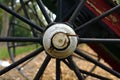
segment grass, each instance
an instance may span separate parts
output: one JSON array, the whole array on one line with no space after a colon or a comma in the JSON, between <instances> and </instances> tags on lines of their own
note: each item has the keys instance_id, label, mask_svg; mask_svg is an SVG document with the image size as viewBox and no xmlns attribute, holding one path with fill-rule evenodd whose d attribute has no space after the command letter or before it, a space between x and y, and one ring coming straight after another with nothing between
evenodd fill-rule
<instances>
[{"instance_id":1,"label":"grass","mask_svg":"<svg viewBox=\"0 0 120 80\"><path fill-rule=\"evenodd\" d=\"M36 45L34 45L30 46L18 47L16 48L16 52L17 56L19 54L27 53L35 49L36 47ZM0 59L10 58L9 57L9 55L7 47L3 46L5 47L0 47Z\"/></svg>"},{"instance_id":2,"label":"grass","mask_svg":"<svg viewBox=\"0 0 120 80\"><path fill-rule=\"evenodd\" d=\"M8 57L9 56L8 51L6 47L0 47L0 59L3 59Z\"/></svg>"}]
</instances>

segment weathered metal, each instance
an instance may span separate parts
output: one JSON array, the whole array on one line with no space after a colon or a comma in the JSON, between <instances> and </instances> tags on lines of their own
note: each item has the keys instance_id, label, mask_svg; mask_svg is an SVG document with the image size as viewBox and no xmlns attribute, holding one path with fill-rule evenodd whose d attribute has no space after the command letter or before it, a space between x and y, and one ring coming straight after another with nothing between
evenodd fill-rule
<instances>
[{"instance_id":1,"label":"weathered metal","mask_svg":"<svg viewBox=\"0 0 120 80\"><path fill-rule=\"evenodd\" d=\"M45 32L43 38L43 45L45 49L46 52L53 57L58 58L65 58L71 55L74 51L77 46L78 40L77 41L77 36L75 36L76 34L74 31L69 25L61 23L56 23L58 24L54 24L49 27Z\"/></svg>"}]
</instances>

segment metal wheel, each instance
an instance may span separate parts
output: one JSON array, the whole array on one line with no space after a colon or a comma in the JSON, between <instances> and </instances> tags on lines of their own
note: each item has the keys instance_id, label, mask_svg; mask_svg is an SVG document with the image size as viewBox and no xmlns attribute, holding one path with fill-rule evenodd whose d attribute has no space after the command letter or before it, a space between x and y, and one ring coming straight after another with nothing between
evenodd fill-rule
<instances>
[{"instance_id":1,"label":"metal wheel","mask_svg":"<svg viewBox=\"0 0 120 80\"><path fill-rule=\"evenodd\" d=\"M25 62L28 61L28 62L43 51L45 51L46 55L45 59L38 70L33 79L38 80L43 77L42 76L48 64L51 60L52 59L56 60L55 65L56 63L56 80L60 80L62 72L61 71L61 62L62 62L66 65L75 73L76 77L80 80L84 80L86 76L83 75L85 74L94 77L98 79L109 80L109 78L98 75L100 74L95 74L88 71L83 70L78 66L83 66L81 65L77 65L73 57L74 54L81 57L94 64L98 66L115 76L119 78L120 78L120 73L112 69L101 63L97 60L94 59L88 55L84 53L79 49L78 44L84 43L88 43L91 47L92 45L90 44L94 44L96 45L100 43L109 43L107 44L115 43L113 44L120 42L120 38L107 38L108 34L111 29L108 30L107 37L106 35L103 37L104 34L98 35L99 34L91 35L94 33L86 34L84 33L88 30L92 30L89 28L93 26L92 32L93 31L97 30L95 26L99 23L100 25L105 22L100 20L104 18L116 10L120 7L120 5L114 7L97 17L93 16L88 16L89 15L86 10L88 8L84 5L90 1L86 2L88 0L76 0L78 1L70 0L72 1L62 0L57 1L53 0L55 4L55 5L48 5L46 1L47 0L40 1L42 0L36 0L35 2L41 10L43 14L48 25L44 27L43 25L40 25L31 21L33 20L27 17L28 16L23 16L14 10L11 9L5 6L4 4L0 3L0 8L1 8L14 16L16 22L16 18L20 19L23 22L29 25L29 28L33 34L32 36L27 36L22 37L16 36L15 35L16 30L12 31L12 29L14 30L14 24L9 30L9 37L5 38L0 38L1 43L2 42L9 42L8 47L13 47L8 49L10 50L8 51L12 50L12 52L10 52L11 59L15 59L15 48L17 48L15 42L19 43L20 42L25 43L34 42L40 44L40 47L38 48L34 51L20 59L16 61L13 60L14 63L13 63L9 66L1 70L0 71L0 75L2 75L14 68L19 68L19 64L20 65ZM51 20L51 19L47 12L48 12L43 4L44 3L56 16L55 20ZM25 2L23 3L22 4L23 0L20 0L22 7L24 6ZM67 8L64 8L65 5L72 5L72 7L68 6L65 7ZM31 4L35 1L30 0L30 4ZM38 35L40 36L34 36L39 34L37 32L42 33ZM103 30L105 29L104 28L102 28L103 32L107 32ZM77 4L73 5L73 2ZM53 10L54 6L56 10ZM53 2L49 0L48 2ZM93 13L91 11L90 15ZM100 54L97 55L101 56ZM50 7L53 6L53 8ZM95 22L99 21L98 22L98 23ZM21 8L24 9L26 8ZM68 9L70 8L71 10ZM92 24L93 24L95 25L91 25Z\"/></svg>"},{"instance_id":2,"label":"metal wheel","mask_svg":"<svg viewBox=\"0 0 120 80\"><path fill-rule=\"evenodd\" d=\"M35 24L36 24L40 25L44 27L46 23L45 22L43 19L44 18L40 19L40 17L42 17L42 15L40 16L37 12L37 9L36 2L30 1L26 1L20 0L20 2L11 1L11 6L12 10L16 11L18 13L28 19L35 22ZM23 22L22 22L14 16L12 16L10 22L10 26L8 32L8 37L19 37L17 36L22 37L36 37L40 36L41 33L36 30L30 26ZM36 49L41 45L35 42L8 42L8 51L11 59L13 63L18 60L18 56L16 59L16 55L20 54L19 53L19 49L28 47L28 49L26 49L23 51L21 52L25 53L27 53L25 52L32 48L34 48L31 50ZM24 77L27 79L30 79L27 77L29 76L25 74L26 71L24 69L25 65L26 65L33 59L29 60L25 63L20 65L20 66L17 67L17 69L22 75ZM14 6L18 6L18 7L16 10ZM42 22L43 20L44 22Z\"/></svg>"},{"instance_id":3,"label":"metal wheel","mask_svg":"<svg viewBox=\"0 0 120 80\"><path fill-rule=\"evenodd\" d=\"M33 21L34 20L35 22L40 22L35 24L38 24L42 26L45 26L45 22L42 22L43 20L40 19L39 17L41 17L41 16L39 16L39 14L37 13L37 10L35 4L37 4L35 2L32 2L32 1L22 1L22 0L20 0L20 3L17 3L17 2L11 2L12 5L11 6L13 10L15 10L14 8L14 6L17 6L18 4L20 4L21 6L18 7L18 9L15 11L18 12L20 14L20 12L22 12L23 11L23 14L22 15L25 16L26 18L30 19L30 18L33 18L31 19ZM8 32L8 37L17 37L17 36L21 36L21 34L19 34L19 33L23 33L22 35L24 34L24 37L30 37L32 36L35 37L38 36L41 33L35 32L35 30L31 28L31 26L28 26L26 24L23 23L20 23L20 21L14 17L14 16L11 18L11 20L10 20L11 22L10 22L10 27ZM25 47L34 46L34 45L37 46L36 43L29 43L27 42L25 43L25 42L22 43L22 42L19 43L19 42L8 42L8 51L9 51L9 54L12 61L13 62L17 61L18 59L17 59L18 57L15 56L18 54L18 50L19 48L24 47L25 48ZM25 77L26 79L29 79L29 76L26 74L28 72L25 70L25 66L30 63L29 62L31 62L32 59L23 64L21 64L20 66L17 67L17 70L22 74L23 77ZM96 68L96 65L91 66L91 68L89 69L90 72L94 71L94 69ZM30 13L27 9L30 9L31 11ZM35 13L33 14L34 16L31 16L31 13ZM97 58L95 59L100 60L100 58L97 59ZM34 19L34 17L38 19ZM26 10L28 11L27 13ZM23 5L25 3L25 5ZM31 3L30 5L29 3ZM23 26L23 24L25 25ZM27 34L25 34L26 32ZM76 55L75 57L77 57ZM25 32L25 33L22 32ZM25 53L25 50L24 53ZM87 77L88 75L86 76ZM37 20L39 20L37 21ZM21 32L20 31L21 30ZM31 33L32 32L32 34ZM98 57L96 56L96 57ZM23 7L22 7L23 6ZM22 30L21 29L22 29ZM18 33L19 32L19 33ZM80 59L80 58L79 58Z\"/></svg>"}]
</instances>

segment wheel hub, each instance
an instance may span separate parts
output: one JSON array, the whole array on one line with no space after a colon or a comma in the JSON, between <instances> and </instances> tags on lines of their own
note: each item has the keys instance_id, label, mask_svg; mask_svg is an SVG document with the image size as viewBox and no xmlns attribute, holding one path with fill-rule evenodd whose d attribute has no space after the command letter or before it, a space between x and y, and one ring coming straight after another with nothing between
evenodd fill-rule
<instances>
[{"instance_id":1,"label":"wheel hub","mask_svg":"<svg viewBox=\"0 0 120 80\"><path fill-rule=\"evenodd\" d=\"M69 25L61 23L56 23L58 24L55 24L49 27L45 32L43 38L43 45L45 49L46 52L53 57L58 58L65 58L71 55L74 51L77 45L77 37L72 35L76 35L74 31Z\"/></svg>"},{"instance_id":2,"label":"wheel hub","mask_svg":"<svg viewBox=\"0 0 120 80\"><path fill-rule=\"evenodd\" d=\"M64 33L63 32L60 32L56 33L54 36L53 34L52 43L53 47L58 50L63 50L67 48L69 44L69 40L70 41L68 36Z\"/></svg>"}]
</instances>

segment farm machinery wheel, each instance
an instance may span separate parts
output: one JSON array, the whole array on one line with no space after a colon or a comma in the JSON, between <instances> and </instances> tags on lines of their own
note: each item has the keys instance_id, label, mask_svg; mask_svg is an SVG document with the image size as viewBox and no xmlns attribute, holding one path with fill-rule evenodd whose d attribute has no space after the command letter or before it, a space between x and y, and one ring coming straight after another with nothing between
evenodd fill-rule
<instances>
[{"instance_id":1,"label":"farm machinery wheel","mask_svg":"<svg viewBox=\"0 0 120 80\"><path fill-rule=\"evenodd\" d=\"M20 0L21 9L23 9L24 16L20 14L13 9L13 10L7 7L2 3L0 3L0 8L1 8L9 13L14 16L12 19L11 25L8 33L9 33L7 38L0 38L1 43L2 42L8 42L8 47L10 54L10 56L13 62L11 65L1 70L0 71L0 75L4 74L14 68L20 69L19 65L20 65L25 62L28 61L28 62L43 51L45 51L46 55L45 59L42 64L38 71L35 75L34 80L39 80L44 72L47 66L51 59L55 59L56 61L56 80L60 80L61 78L61 65L60 63L62 62L68 66L76 75L76 77L80 80L84 80L86 76L83 75L85 74L99 79L108 80L109 80L109 78L103 77L98 74L94 74L94 73L87 71L83 70L78 67L83 65L77 65L75 61L74 60L74 55L75 55L79 56L96 65L117 77L120 78L120 73L106 66L83 52L79 49L78 44L85 43L86 43L92 47L96 52L103 47L99 46L99 48L95 47L93 47L102 43L102 45L107 46L106 44L115 44L120 43L120 39L116 37L119 36L119 29L117 32L116 29L111 27L110 24L107 23L106 19L109 20L107 16L111 14L120 8L120 5L114 6L116 7L111 8L103 13L102 13L94 6L95 2L97 2L106 3L102 0L97 0L92 2L92 0L75 0L77 1L71 0L72 1L64 0L60 0L56 2L55 0L50 0L47 2L44 0L38 0L34 1L30 0L26 1L26 3L22 0ZM39 7L40 8L47 23L48 24L44 26L40 24L35 23L31 20L37 20L33 18L29 18L29 17L26 12L25 4L29 5L33 3L33 2L37 3L37 8ZM17 46L22 45L33 44L31 43L36 43L40 46L34 51L20 59L16 61L15 60L16 51ZM16 30L20 30L19 28L15 30L16 26L20 26L18 23L17 18L21 20L23 22L29 25L27 28L28 32L28 36L24 36L20 37L19 36L15 34ZM49 10L53 12L56 16L55 20L51 20L50 15L49 17L48 13ZM97 55L99 56L107 61L108 58L105 59L102 53ZM13 4L13 8L17 6L18 5ZM43 3L47 6L47 10L43 4ZM114 57L110 58L110 59L114 60ZM109 51L110 48L107 48L110 46L106 47ZM116 63L115 64L119 63L115 59ZM31 9L30 12L34 13ZM110 56L112 55L108 54L106 54ZM49 5L48 3L52 2ZM102 15L98 15L98 13L100 14ZM113 51L111 51L112 53L113 55ZM53 2L55 5L52 4ZM36 22L39 22L39 18L38 21ZM26 31L26 28L22 28L25 29ZM115 66L110 65L113 67ZM11 1L14 2L14 0ZM16 23L17 20L17 25Z\"/></svg>"},{"instance_id":2,"label":"farm machinery wheel","mask_svg":"<svg viewBox=\"0 0 120 80\"><path fill-rule=\"evenodd\" d=\"M42 17L42 13L41 16L38 14L38 10L35 2L34 2L30 0L31 1L26 1L20 0L20 2L11 1L10 4L11 2L11 6L12 10L16 11L18 13L26 18L35 22L35 24L37 24L41 26L45 27L45 23L46 24L44 19ZM10 20L10 24L8 32L8 37L19 37L17 36L22 37L36 37L40 36L41 32L38 31L33 28L29 25L25 24L27 23L22 22L14 16L12 16ZM13 63L19 59L15 56L19 54L19 49L29 47L21 52L26 53L27 50L28 52L31 48L36 49L40 46L40 44L35 42L9 42L7 43L8 47L8 50L10 58ZM23 75L21 76L26 77L24 78L28 79L28 75L25 74L25 70L24 69L25 65L26 65L33 59L31 59L26 62L15 68ZM19 7L16 10L15 6ZM45 22L42 22L43 21Z\"/></svg>"}]
</instances>

